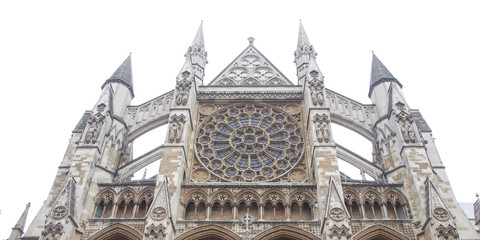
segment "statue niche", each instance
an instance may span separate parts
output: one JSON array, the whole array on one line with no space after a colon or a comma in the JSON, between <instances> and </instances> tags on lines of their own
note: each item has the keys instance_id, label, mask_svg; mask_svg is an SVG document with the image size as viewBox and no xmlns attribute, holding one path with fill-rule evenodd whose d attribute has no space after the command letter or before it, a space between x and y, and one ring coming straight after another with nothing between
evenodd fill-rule
<instances>
[{"instance_id":1,"label":"statue niche","mask_svg":"<svg viewBox=\"0 0 480 240\"><path fill-rule=\"evenodd\" d=\"M324 83L323 79L319 79L318 76L319 76L319 72L314 70L310 72L310 75L313 79L307 83L310 89L310 90L312 102L314 105L323 105L324 103L324 96L323 92L324 88Z\"/></svg>"},{"instance_id":2,"label":"statue niche","mask_svg":"<svg viewBox=\"0 0 480 240\"><path fill-rule=\"evenodd\" d=\"M180 116L174 115L173 115L170 120L170 125L168 137L170 137L168 139L169 143L178 143L181 141L183 130L185 123L185 116L181 115Z\"/></svg>"},{"instance_id":3,"label":"statue niche","mask_svg":"<svg viewBox=\"0 0 480 240\"><path fill-rule=\"evenodd\" d=\"M182 78L179 82L178 80L176 88L177 89L176 102L177 106L184 106L186 105L188 101L189 93L191 86L191 81L187 79L190 75L190 72L186 71L185 71L183 72L182 73Z\"/></svg>"},{"instance_id":4,"label":"statue niche","mask_svg":"<svg viewBox=\"0 0 480 240\"><path fill-rule=\"evenodd\" d=\"M313 122L315 127L315 131L316 137L318 142L323 143L329 143L330 141L330 132L328 123L329 121L328 117L325 113L321 115L317 114L314 117Z\"/></svg>"},{"instance_id":5,"label":"statue niche","mask_svg":"<svg viewBox=\"0 0 480 240\"><path fill-rule=\"evenodd\" d=\"M416 143L417 141L413 123L414 123L413 117L409 114L404 113L406 112L401 112L397 117L397 122L399 126L403 138L406 143Z\"/></svg>"},{"instance_id":6,"label":"statue niche","mask_svg":"<svg viewBox=\"0 0 480 240\"><path fill-rule=\"evenodd\" d=\"M106 105L102 103L97 106L97 113L93 115L89 118L88 123L89 127L85 135L84 142L84 143L89 144L95 144L97 141L103 125L104 124L105 116L103 113L106 107Z\"/></svg>"}]
</instances>

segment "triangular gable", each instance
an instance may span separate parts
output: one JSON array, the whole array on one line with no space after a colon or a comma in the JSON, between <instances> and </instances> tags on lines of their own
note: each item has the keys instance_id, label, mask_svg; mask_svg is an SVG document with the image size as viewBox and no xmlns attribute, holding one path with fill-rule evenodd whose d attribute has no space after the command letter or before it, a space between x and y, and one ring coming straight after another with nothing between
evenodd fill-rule
<instances>
[{"instance_id":1,"label":"triangular gable","mask_svg":"<svg viewBox=\"0 0 480 240\"><path fill-rule=\"evenodd\" d=\"M426 200L427 210L426 214L428 219L432 219L434 218L442 222L453 219L454 217L451 212L447 205L441 196L430 177L428 177L425 183L426 193Z\"/></svg>"},{"instance_id":2,"label":"triangular gable","mask_svg":"<svg viewBox=\"0 0 480 240\"><path fill-rule=\"evenodd\" d=\"M293 83L285 76L262 54L251 44L213 80L208 84L211 85L249 86L254 85L293 85Z\"/></svg>"},{"instance_id":3,"label":"triangular gable","mask_svg":"<svg viewBox=\"0 0 480 240\"><path fill-rule=\"evenodd\" d=\"M326 205L325 210L325 216L335 221L342 221L350 218L350 216L342 199L339 193L335 183L332 177L330 177L329 184L329 188L328 192Z\"/></svg>"},{"instance_id":4,"label":"triangular gable","mask_svg":"<svg viewBox=\"0 0 480 240\"><path fill-rule=\"evenodd\" d=\"M54 219L58 220L67 217L73 218L74 214L74 210L75 200L74 198L75 194L75 186L76 182L72 177L67 183L53 205L48 216Z\"/></svg>"}]
</instances>

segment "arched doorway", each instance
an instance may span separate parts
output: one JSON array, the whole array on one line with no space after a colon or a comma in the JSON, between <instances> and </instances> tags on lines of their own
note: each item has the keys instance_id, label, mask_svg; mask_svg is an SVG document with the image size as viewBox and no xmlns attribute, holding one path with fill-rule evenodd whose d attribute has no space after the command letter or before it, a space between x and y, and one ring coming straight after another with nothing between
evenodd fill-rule
<instances>
[{"instance_id":1,"label":"arched doorway","mask_svg":"<svg viewBox=\"0 0 480 240\"><path fill-rule=\"evenodd\" d=\"M311 233L299 228L290 226L277 226L264 231L258 234L255 238L255 240L320 240L320 238Z\"/></svg>"},{"instance_id":2,"label":"arched doorway","mask_svg":"<svg viewBox=\"0 0 480 240\"><path fill-rule=\"evenodd\" d=\"M200 240L240 240L240 237L231 231L225 228L221 227L217 225L206 225L208 226L204 226L196 228L185 233L184 233L176 238L174 239L179 240L193 240L191 239Z\"/></svg>"},{"instance_id":3,"label":"arched doorway","mask_svg":"<svg viewBox=\"0 0 480 240\"><path fill-rule=\"evenodd\" d=\"M408 240L410 239L395 230L386 226L382 225L376 225L371 227L367 228L353 236L353 240Z\"/></svg>"},{"instance_id":4,"label":"arched doorway","mask_svg":"<svg viewBox=\"0 0 480 240\"><path fill-rule=\"evenodd\" d=\"M118 223L101 230L89 237L89 240L143 240L143 236L137 231L129 226Z\"/></svg>"}]
</instances>

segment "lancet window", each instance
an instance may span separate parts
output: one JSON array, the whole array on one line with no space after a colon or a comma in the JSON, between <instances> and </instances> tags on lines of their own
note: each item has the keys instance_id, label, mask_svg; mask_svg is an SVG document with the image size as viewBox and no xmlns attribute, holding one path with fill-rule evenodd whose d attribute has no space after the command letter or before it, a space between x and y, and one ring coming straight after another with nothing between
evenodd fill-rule
<instances>
[{"instance_id":1,"label":"lancet window","mask_svg":"<svg viewBox=\"0 0 480 240\"><path fill-rule=\"evenodd\" d=\"M350 215L353 219L408 219L408 214L407 205L404 197L397 191L393 189L387 190L382 193L372 190L365 191L360 195L356 190L348 188L344 193L345 205Z\"/></svg>"},{"instance_id":2,"label":"lancet window","mask_svg":"<svg viewBox=\"0 0 480 240\"><path fill-rule=\"evenodd\" d=\"M314 220L312 197L308 194L302 193L301 191L292 193L288 198L280 191L269 191L260 196L252 191L243 191L234 196L230 193L223 191L213 193L211 198L203 193L193 191L193 193L187 193L184 203L185 209L184 220L230 220L239 219L247 213L255 219L260 220L277 221L290 219L291 220Z\"/></svg>"},{"instance_id":3,"label":"lancet window","mask_svg":"<svg viewBox=\"0 0 480 240\"><path fill-rule=\"evenodd\" d=\"M144 218L152 202L153 198L153 189L148 188L142 192L140 198L137 198L137 194L131 189L124 190L118 194L112 189L108 189L101 192L97 195L96 199L96 203L95 209L93 215L94 218Z\"/></svg>"}]
</instances>

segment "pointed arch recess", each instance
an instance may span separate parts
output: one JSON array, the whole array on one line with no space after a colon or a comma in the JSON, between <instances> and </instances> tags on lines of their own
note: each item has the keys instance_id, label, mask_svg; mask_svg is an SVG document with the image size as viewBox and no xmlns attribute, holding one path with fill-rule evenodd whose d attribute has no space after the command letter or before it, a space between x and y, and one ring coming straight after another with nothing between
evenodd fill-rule
<instances>
[{"instance_id":1,"label":"pointed arch recess","mask_svg":"<svg viewBox=\"0 0 480 240\"><path fill-rule=\"evenodd\" d=\"M232 240L241 240L240 236L237 235L231 231L227 229L217 225L208 225L200 227L199 227L184 233L174 239L179 240L202 239L214 239L219 238L217 239Z\"/></svg>"},{"instance_id":2,"label":"pointed arch recess","mask_svg":"<svg viewBox=\"0 0 480 240\"><path fill-rule=\"evenodd\" d=\"M90 240L111 240L116 239L120 237L125 238L131 240L143 240L143 236L139 232L132 228L126 225L118 223L117 223L110 226L99 231L87 239Z\"/></svg>"},{"instance_id":3,"label":"pointed arch recess","mask_svg":"<svg viewBox=\"0 0 480 240\"><path fill-rule=\"evenodd\" d=\"M363 240L376 239L380 237L382 238L394 240L408 240L410 239L395 230L391 228L384 225L380 225L375 225L367 228L356 234L352 239L355 240Z\"/></svg>"},{"instance_id":4,"label":"pointed arch recess","mask_svg":"<svg viewBox=\"0 0 480 240\"><path fill-rule=\"evenodd\" d=\"M256 240L273 240L289 238L293 239L306 240L321 240L320 238L311 233L299 228L290 226L284 226L279 226L271 228L260 233L253 239Z\"/></svg>"}]
</instances>

